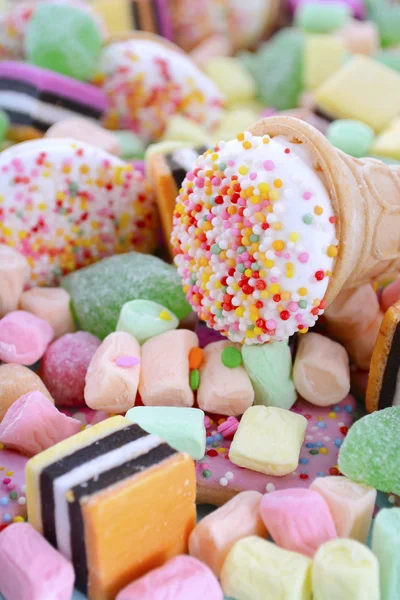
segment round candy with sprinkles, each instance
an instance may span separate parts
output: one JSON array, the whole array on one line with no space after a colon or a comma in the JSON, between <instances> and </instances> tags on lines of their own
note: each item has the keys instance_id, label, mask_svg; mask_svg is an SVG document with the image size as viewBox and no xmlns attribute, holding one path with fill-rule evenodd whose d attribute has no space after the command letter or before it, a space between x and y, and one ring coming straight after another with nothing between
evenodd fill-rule
<instances>
[{"instance_id":1,"label":"round candy with sprinkles","mask_svg":"<svg viewBox=\"0 0 400 600\"><path fill-rule=\"evenodd\" d=\"M0 442L0 532L9 524L17 522L24 522L27 512L25 490L25 468L28 458L16 452L6 449Z\"/></svg>"},{"instance_id":2,"label":"round candy with sprinkles","mask_svg":"<svg viewBox=\"0 0 400 600\"><path fill-rule=\"evenodd\" d=\"M229 142L220 142L214 150L209 150L198 158L194 169L186 175L176 203L172 239L176 262L188 300L201 319L232 341L250 344L284 340L296 332L306 332L324 311L324 297L337 253L335 218L330 198L321 175L314 170L311 157L303 146L288 142L284 137L254 136L248 131Z\"/></svg>"}]
</instances>

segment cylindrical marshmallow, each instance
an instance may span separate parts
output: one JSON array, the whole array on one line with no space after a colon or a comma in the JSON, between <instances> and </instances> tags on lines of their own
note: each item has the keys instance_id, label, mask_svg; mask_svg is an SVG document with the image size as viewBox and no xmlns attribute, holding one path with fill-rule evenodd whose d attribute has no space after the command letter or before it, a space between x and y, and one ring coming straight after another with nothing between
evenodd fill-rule
<instances>
[{"instance_id":1,"label":"cylindrical marshmallow","mask_svg":"<svg viewBox=\"0 0 400 600\"><path fill-rule=\"evenodd\" d=\"M0 318L4 316L9 312L16 310L18 306L19 299L23 290L24 283L28 273L28 264L26 258L7 245L0 244Z\"/></svg>"},{"instance_id":2,"label":"cylindrical marshmallow","mask_svg":"<svg viewBox=\"0 0 400 600\"><path fill-rule=\"evenodd\" d=\"M25 365L32 365L40 359L43 355L54 336L54 331L50 324L46 321L26 311L13 311L0 320L0 358L3 362L14 363Z\"/></svg>"},{"instance_id":3,"label":"cylindrical marshmallow","mask_svg":"<svg viewBox=\"0 0 400 600\"><path fill-rule=\"evenodd\" d=\"M71 333L75 331L75 325L70 306L70 295L62 288L35 287L22 293L20 300L20 308L33 314L46 321L52 326L55 340L66 333Z\"/></svg>"}]
</instances>

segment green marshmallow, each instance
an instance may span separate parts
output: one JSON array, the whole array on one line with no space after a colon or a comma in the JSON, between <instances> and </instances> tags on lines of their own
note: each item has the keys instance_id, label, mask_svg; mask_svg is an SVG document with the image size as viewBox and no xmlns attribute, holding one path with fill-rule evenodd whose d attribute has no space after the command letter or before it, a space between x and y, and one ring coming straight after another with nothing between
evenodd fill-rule
<instances>
[{"instance_id":1,"label":"green marshmallow","mask_svg":"<svg viewBox=\"0 0 400 600\"><path fill-rule=\"evenodd\" d=\"M260 345L244 345L242 349L242 356L245 369L252 383L255 394L255 404L276 407L286 409L290 409L296 401L297 395L292 378L292 361L291 352L287 342L271 342L271 343Z\"/></svg>"},{"instance_id":2,"label":"green marshmallow","mask_svg":"<svg viewBox=\"0 0 400 600\"><path fill-rule=\"evenodd\" d=\"M350 12L349 8L346 4L336 3L328 3L308 2L301 5L296 12L296 24L301 28L308 33L327 33L339 30L345 25L350 16Z\"/></svg>"},{"instance_id":3,"label":"green marshmallow","mask_svg":"<svg viewBox=\"0 0 400 600\"><path fill-rule=\"evenodd\" d=\"M372 550L378 559L380 567L380 576L381 600L398 600L400 593L400 508L381 509L375 520L372 538Z\"/></svg>"},{"instance_id":4,"label":"green marshmallow","mask_svg":"<svg viewBox=\"0 0 400 600\"><path fill-rule=\"evenodd\" d=\"M400 50L395 51L387 50L382 50L374 56L375 60L400 73Z\"/></svg>"},{"instance_id":5,"label":"green marshmallow","mask_svg":"<svg viewBox=\"0 0 400 600\"><path fill-rule=\"evenodd\" d=\"M2 143L4 140L6 136L9 126L10 121L8 116L5 112L0 110L0 142Z\"/></svg>"},{"instance_id":6,"label":"green marshmallow","mask_svg":"<svg viewBox=\"0 0 400 600\"><path fill-rule=\"evenodd\" d=\"M147 340L163 333L177 328L180 322L173 313L162 305L150 300L137 299L125 303L122 307L116 329L116 331L124 331L134 336L141 345Z\"/></svg>"},{"instance_id":7,"label":"green marshmallow","mask_svg":"<svg viewBox=\"0 0 400 600\"><path fill-rule=\"evenodd\" d=\"M331 123L328 128L326 135L330 142L337 148L356 158L367 156L375 138L375 134L372 128L361 121L351 120L338 120Z\"/></svg>"},{"instance_id":8,"label":"green marshmallow","mask_svg":"<svg viewBox=\"0 0 400 600\"><path fill-rule=\"evenodd\" d=\"M381 491L400 495L400 406L395 406L367 415L352 425L340 449L338 465L341 472L352 480L369 485Z\"/></svg>"},{"instance_id":9,"label":"green marshmallow","mask_svg":"<svg viewBox=\"0 0 400 600\"><path fill-rule=\"evenodd\" d=\"M126 413L126 418L130 421L137 424L148 433L154 434L160 437L176 450L188 453L193 459L198 460L202 459L205 453L206 441L206 431L204 425L204 412L198 408L138 406L131 409Z\"/></svg>"},{"instance_id":10,"label":"green marshmallow","mask_svg":"<svg viewBox=\"0 0 400 600\"><path fill-rule=\"evenodd\" d=\"M145 149L144 145L141 139L136 135L132 132L128 131L114 131L113 134L117 139L119 143L120 149L120 157L126 160L131 159L141 159L144 157Z\"/></svg>"},{"instance_id":11,"label":"green marshmallow","mask_svg":"<svg viewBox=\"0 0 400 600\"><path fill-rule=\"evenodd\" d=\"M77 271L63 278L61 285L71 296L71 307L79 327L103 339L109 334L115 331L122 306L127 302L136 299L144 299L153 301L163 305L180 320L188 316L191 312L191 308L186 299L182 287L181 279L174 267L153 256L135 252L131 252L104 259L95 264Z\"/></svg>"}]
</instances>

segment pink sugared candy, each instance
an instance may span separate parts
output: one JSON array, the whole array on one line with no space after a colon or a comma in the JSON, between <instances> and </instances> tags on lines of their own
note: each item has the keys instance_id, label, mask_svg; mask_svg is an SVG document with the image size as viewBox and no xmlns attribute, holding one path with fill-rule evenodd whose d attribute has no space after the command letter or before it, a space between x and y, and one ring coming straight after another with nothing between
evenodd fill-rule
<instances>
[{"instance_id":1,"label":"pink sugared candy","mask_svg":"<svg viewBox=\"0 0 400 600\"><path fill-rule=\"evenodd\" d=\"M11 448L29 456L33 456L61 441L81 431L81 423L77 420L63 415L40 391L33 391L19 398L8 410L0 425L0 442Z\"/></svg>"},{"instance_id":2,"label":"pink sugared candy","mask_svg":"<svg viewBox=\"0 0 400 600\"><path fill-rule=\"evenodd\" d=\"M129 585L118 594L116 600L209 600L223 600L222 590L215 576L207 566L195 558L185 555L181 555L170 560L162 566L152 571Z\"/></svg>"},{"instance_id":3,"label":"pink sugared candy","mask_svg":"<svg viewBox=\"0 0 400 600\"><path fill-rule=\"evenodd\" d=\"M35 315L22 310L9 313L0 320L0 360L7 363L15 363L25 365L32 365L40 359L54 336L54 331L50 324Z\"/></svg>"},{"instance_id":4,"label":"pink sugared candy","mask_svg":"<svg viewBox=\"0 0 400 600\"><path fill-rule=\"evenodd\" d=\"M57 405L70 406L77 406L84 405L84 398L85 378L90 361L101 343L99 339L87 332L80 331L64 335L50 345L43 357L41 365L41 374L44 382L54 399Z\"/></svg>"},{"instance_id":5,"label":"pink sugared candy","mask_svg":"<svg viewBox=\"0 0 400 600\"><path fill-rule=\"evenodd\" d=\"M74 573L72 565L43 538L29 523L15 523L5 529L0 535L0 592L8 600L70 600L72 595L74 583Z\"/></svg>"},{"instance_id":6,"label":"pink sugared candy","mask_svg":"<svg viewBox=\"0 0 400 600\"><path fill-rule=\"evenodd\" d=\"M337 537L336 529L328 505L322 496L315 492L305 489L286 489L264 495L260 508L261 518L276 544L282 548L303 554L312 557L321 544Z\"/></svg>"}]
</instances>

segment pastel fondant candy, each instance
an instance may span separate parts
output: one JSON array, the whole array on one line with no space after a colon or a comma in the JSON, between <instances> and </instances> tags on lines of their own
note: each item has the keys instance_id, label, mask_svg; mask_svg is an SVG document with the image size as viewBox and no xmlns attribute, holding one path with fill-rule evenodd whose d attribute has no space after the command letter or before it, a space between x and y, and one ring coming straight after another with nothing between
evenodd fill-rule
<instances>
[{"instance_id":1,"label":"pastel fondant candy","mask_svg":"<svg viewBox=\"0 0 400 600\"><path fill-rule=\"evenodd\" d=\"M396 46L400 41L400 10L397 5L385 1L377 4L371 11L371 17L376 24L379 32L381 44L384 47Z\"/></svg>"},{"instance_id":2,"label":"pastel fondant candy","mask_svg":"<svg viewBox=\"0 0 400 600\"><path fill-rule=\"evenodd\" d=\"M224 593L239 600L265 600L268 589L268 600L311 600L311 566L312 562L308 557L282 549L274 544L256 536L251 536L238 541L231 550L223 566L221 574L221 581Z\"/></svg>"},{"instance_id":3,"label":"pastel fondant candy","mask_svg":"<svg viewBox=\"0 0 400 600\"><path fill-rule=\"evenodd\" d=\"M223 340L208 344L204 350L202 363L200 367L200 385L197 396L197 401L200 408L208 412L230 416L241 415L254 403L254 393L251 382L243 366L239 364L232 369L224 364L223 357L224 352L232 348L240 355L239 346Z\"/></svg>"},{"instance_id":4,"label":"pastel fondant candy","mask_svg":"<svg viewBox=\"0 0 400 600\"><path fill-rule=\"evenodd\" d=\"M347 51L353 54L363 54L377 57L376 54L378 52L380 44L378 29L375 23L371 21L360 21L355 19L351 19L335 34L343 40Z\"/></svg>"},{"instance_id":5,"label":"pastel fondant candy","mask_svg":"<svg viewBox=\"0 0 400 600\"><path fill-rule=\"evenodd\" d=\"M26 311L18 310L9 313L0 320L0 358L3 362L14 363L25 365L32 365L40 359L54 336L54 331L50 324L46 321Z\"/></svg>"},{"instance_id":6,"label":"pastel fondant candy","mask_svg":"<svg viewBox=\"0 0 400 600\"><path fill-rule=\"evenodd\" d=\"M0 318L4 316L8 313L17 309L20 297L23 290L24 284L28 274L28 264L25 257L7 245L0 244L0 278L1 282L0 293Z\"/></svg>"},{"instance_id":7,"label":"pastel fondant candy","mask_svg":"<svg viewBox=\"0 0 400 600\"><path fill-rule=\"evenodd\" d=\"M84 404L84 398L85 378L88 367L92 358L100 344L100 340L87 332L80 331L64 335L50 345L43 357L41 364L41 376L48 387L57 405L70 406L78 406Z\"/></svg>"},{"instance_id":8,"label":"pastel fondant candy","mask_svg":"<svg viewBox=\"0 0 400 600\"><path fill-rule=\"evenodd\" d=\"M75 326L70 307L70 296L64 289L60 288L35 287L22 293L20 300L20 307L25 311L29 312L46 321L50 324L53 329L55 339L67 333L71 333L75 331Z\"/></svg>"},{"instance_id":9,"label":"pastel fondant candy","mask_svg":"<svg viewBox=\"0 0 400 600\"><path fill-rule=\"evenodd\" d=\"M76 575L76 586L83 591L88 590L89 598L111 600L133 580L172 557L186 552L188 537L195 524L195 477L193 461L188 455L175 451L158 437L147 433L122 417L111 417L35 456L27 463L26 476L29 522L40 532L68 559L72 561ZM53 499L52 508L45 510L49 497Z\"/></svg>"},{"instance_id":10,"label":"pastel fondant candy","mask_svg":"<svg viewBox=\"0 0 400 600\"><path fill-rule=\"evenodd\" d=\"M292 472L297 468L299 460L299 453L304 437L307 421L303 416L276 407L254 406L247 409L243 416L230 448L229 457L234 464L267 474L282 476Z\"/></svg>"},{"instance_id":11,"label":"pastel fondant candy","mask_svg":"<svg viewBox=\"0 0 400 600\"><path fill-rule=\"evenodd\" d=\"M223 111L218 128L214 131L213 138L216 143L222 140L227 141L234 138L237 134L237 132L245 129L249 123L255 122L259 117L259 112L252 107L246 105Z\"/></svg>"},{"instance_id":12,"label":"pastel fondant candy","mask_svg":"<svg viewBox=\"0 0 400 600\"><path fill-rule=\"evenodd\" d=\"M344 42L339 37L332 35L312 35L307 37L304 50L304 82L307 90L315 90L341 67L345 60L346 54Z\"/></svg>"},{"instance_id":13,"label":"pastel fondant candy","mask_svg":"<svg viewBox=\"0 0 400 600\"><path fill-rule=\"evenodd\" d=\"M205 129L193 120L181 115L173 114L166 123L164 131L161 140L167 142L176 141L180 141L192 144L209 146L212 145L212 139Z\"/></svg>"},{"instance_id":14,"label":"pastel fondant candy","mask_svg":"<svg viewBox=\"0 0 400 600\"><path fill-rule=\"evenodd\" d=\"M359 158L368 155L374 141L375 135L373 129L361 121L347 120L336 120L329 125L327 132L327 136L332 145L352 156Z\"/></svg>"},{"instance_id":15,"label":"pastel fondant candy","mask_svg":"<svg viewBox=\"0 0 400 600\"><path fill-rule=\"evenodd\" d=\"M147 340L160 334L177 328L179 324L178 318L169 310L162 305L150 300L145 300L137 299L126 303L122 306L117 325L117 331L124 331L135 337L139 344L143 344Z\"/></svg>"},{"instance_id":16,"label":"pastel fondant candy","mask_svg":"<svg viewBox=\"0 0 400 600\"><path fill-rule=\"evenodd\" d=\"M390 123L387 129L381 132L379 136L375 140L373 145L371 148L371 152L378 157L387 157L399 160L400 158L400 118Z\"/></svg>"},{"instance_id":17,"label":"pastel fondant candy","mask_svg":"<svg viewBox=\"0 0 400 600\"><path fill-rule=\"evenodd\" d=\"M309 1L303 3L297 8L295 16L296 24L309 33L327 33L341 29L346 23L350 15L349 7L345 3L339 2L325 2Z\"/></svg>"},{"instance_id":18,"label":"pastel fondant candy","mask_svg":"<svg viewBox=\"0 0 400 600\"><path fill-rule=\"evenodd\" d=\"M198 337L194 332L182 329L166 332L145 342L142 349L139 390L142 401L145 406L174 406L189 407L193 406L194 400L193 392L189 384L189 353L192 348L198 346Z\"/></svg>"},{"instance_id":19,"label":"pastel fondant candy","mask_svg":"<svg viewBox=\"0 0 400 600\"><path fill-rule=\"evenodd\" d=\"M81 430L81 423L77 420L64 415L55 408L41 392L33 391L21 397L9 408L0 425L0 441L10 449L14 449L28 456L32 456L77 433Z\"/></svg>"},{"instance_id":20,"label":"pastel fondant candy","mask_svg":"<svg viewBox=\"0 0 400 600\"><path fill-rule=\"evenodd\" d=\"M162 566L152 571L130 584L119 593L116 600L151 600L155 597L159 600L168 600L172 598L176 600L202 600L206 598L210 600L223 600L222 590L216 578L207 566L193 557L181 555L171 559Z\"/></svg>"},{"instance_id":21,"label":"pastel fondant candy","mask_svg":"<svg viewBox=\"0 0 400 600\"><path fill-rule=\"evenodd\" d=\"M383 50L375 54L375 59L400 73L400 53L394 48L393 50L387 49L389 50Z\"/></svg>"},{"instance_id":22,"label":"pastel fondant candy","mask_svg":"<svg viewBox=\"0 0 400 600\"><path fill-rule=\"evenodd\" d=\"M62 286L70 293L74 313L81 328L92 333L102 339L115 330L122 305L133 299L145 299L154 301L163 305L180 319L186 317L191 311L190 307L185 298L180 278L174 268L155 257L136 253L128 253L123 255L112 257L88 268L73 273L62 281Z\"/></svg>"},{"instance_id":23,"label":"pastel fondant candy","mask_svg":"<svg viewBox=\"0 0 400 600\"><path fill-rule=\"evenodd\" d=\"M256 88L255 83L249 72L243 67L239 60L233 57L229 57L215 56L208 61L205 67L205 71L215 83L223 95L226 103L229 106L231 102L252 100L255 96L256 92Z\"/></svg>"},{"instance_id":24,"label":"pastel fondant candy","mask_svg":"<svg viewBox=\"0 0 400 600\"><path fill-rule=\"evenodd\" d=\"M51 126L47 131L45 135L46 138L70 138L81 142L88 143L111 154L121 156L121 148L117 136L110 132L91 120L87 118L72 117L58 122Z\"/></svg>"},{"instance_id":25,"label":"pastel fondant candy","mask_svg":"<svg viewBox=\"0 0 400 600\"><path fill-rule=\"evenodd\" d=\"M377 494L374 488L352 481L346 477L337 477L331 476L317 478L311 483L310 490L317 492L323 497L328 506L334 521L338 537L354 539L362 543L366 543L370 526L372 521L372 516L375 508L376 496Z\"/></svg>"},{"instance_id":26,"label":"pastel fondant candy","mask_svg":"<svg viewBox=\"0 0 400 600\"><path fill-rule=\"evenodd\" d=\"M127 412L126 417L129 421L136 423L143 429L149 433L156 434L177 450L188 453L194 460L199 460L204 457L206 444L206 431L204 425L204 412L197 408L175 407L138 406L132 408Z\"/></svg>"},{"instance_id":27,"label":"pastel fondant candy","mask_svg":"<svg viewBox=\"0 0 400 600\"><path fill-rule=\"evenodd\" d=\"M242 349L242 353L244 366L253 386L255 397L255 404L270 406L275 406L279 408L290 409L296 400L297 396L292 377L292 361L291 352L287 342L273 342L268 344L250 346L244 345Z\"/></svg>"},{"instance_id":28,"label":"pastel fondant candy","mask_svg":"<svg viewBox=\"0 0 400 600\"><path fill-rule=\"evenodd\" d=\"M258 491L246 491L239 494L222 506L205 517L196 525L189 538L189 553L204 563L219 577L226 558L236 542L243 538L250 536L267 537L268 533L259 513L262 496Z\"/></svg>"},{"instance_id":29,"label":"pastel fondant candy","mask_svg":"<svg viewBox=\"0 0 400 600\"><path fill-rule=\"evenodd\" d=\"M380 600L379 579L379 568L377 559L368 547L354 540L341 538L327 542L321 546L315 555L312 567L312 577L313 599L318 600L325 600L329 598L340 598L344 600Z\"/></svg>"},{"instance_id":30,"label":"pastel fondant candy","mask_svg":"<svg viewBox=\"0 0 400 600\"><path fill-rule=\"evenodd\" d=\"M25 469L28 458L20 453L0 447L0 464L2 477L2 488L0 494L0 532L11 524L25 521L27 511L27 504L25 484ZM3 482L6 478L6 483Z\"/></svg>"},{"instance_id":31,"label":"pastel fondant candy","mask_svg":"<svg viewBox=\"0 0 400 600\"><path fill-rule=\"evenodd\" d=\"M54 400L39 376L31 370L19 364L4 364L0 366L0 423L12 404L22 396L30 392L38 391L48 398L48 400L54 404Z\"/></svg>"},{"instance_id":32,"label":"pastel fondant candy","mask_svg":"<svg viewBox=\"0 0 400 600\"><path fill-rule=\"evenodd\" d=\"M102 410L109 413L124 413L134 406L139 383L140 363L140 347L138 342L131 334L121 331L109 335L96 350L91 360L86 373L84 395L86 405L95 410Z\"/></svg>"},{"instance_id":33,"label":"pastel fondant candy","mask_svg":"<svg viewBox=\"0 0 400 600\"><path fill-rule=\"evenodd\" d=\"M73 590L75 577L71 563L58 552L30 525L26 523L15 523L6 529L0 536L0 592L9 600L42 600L49 597L49 590L57 600L70 600Z\"/></svg>"},{"instance_id":34,"label":"pastel fondant candy","mask_svg":"<svg viewBox=\"0 0 400 600\"><path fill-rule=\"evenodd\" d=\"M372 539L372 550L377 558L379 563L380 571L380 580L381 600L396 600L400 586L400 560L398 551L400 540L400 508L385 508L380 511L375 519L374 523Z\"/></svg>"}]
</instances>

